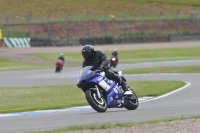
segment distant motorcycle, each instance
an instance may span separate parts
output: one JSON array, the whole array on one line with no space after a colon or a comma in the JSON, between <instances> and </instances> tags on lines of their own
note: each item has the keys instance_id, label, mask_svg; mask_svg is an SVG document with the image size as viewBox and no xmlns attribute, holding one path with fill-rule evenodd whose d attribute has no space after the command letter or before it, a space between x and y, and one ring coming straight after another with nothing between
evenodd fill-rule
<instances>
[{"instance_id":1,"label":"distant motorcycle","mask_svg":"<svg viewBox=\"0 0 200 133\"><path fill-rule=\"evenodd\" d=\"M110 59L110 67L114 67L114 69L117 65L117 58L115 56L111 56Z\"/></svg>"},{"instance_id":2,"label":"distant motorcycle","mask_svg":"<svg viewBox=\"0 0 200 133\"><path fill-rule=\"evenodd\" d=\"M104 112L108 109L106 108L122 108L124 107L129 110L135 110L139 105L138 98L134 91L129 87L128 89L132 91L132 95L128 96L125 96L124 97L122 88L114 81L110 80L105 77L105 72L99 71L93 71L91 70L92 66L87 66L83 68L82 68L80 72L79 78L77 82L77 84L78 88L82 89L89 104L92 108L98 112ZM116 73L124 80L125 80L123 76L121 71L117 72Z\"/></svg>"},{"instance_id":3,"label":"distant motorcycle","mask_svg":"<svg viewBox=\"0 0 200 133\"><path fill-rule=\"evenodd\" d=\"M58 59L55 64L56 65L55 72L56 74L57 72L60 73L62 71L63 67L63 61L59 59Z\"/></svg>"}]
</instances>

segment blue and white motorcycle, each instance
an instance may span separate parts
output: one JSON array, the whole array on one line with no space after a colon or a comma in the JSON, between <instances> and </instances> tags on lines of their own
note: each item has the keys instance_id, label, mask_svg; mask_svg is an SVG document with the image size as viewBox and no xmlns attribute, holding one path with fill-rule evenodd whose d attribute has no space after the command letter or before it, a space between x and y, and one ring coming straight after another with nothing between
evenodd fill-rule
<instances>
[{"instance_id":1,"label":"blue and white motorcycle","mask_svg":"<svg viewBox=\"0 0 200 133\"><path fill-rule=\"evenodd\" d=\"M108 109L106 108L122 108L124 107L129 110L135 110L139 105L138 98L134 91L129 87L129 88L132 92L132 95L130 96L123 96L123 91L121 87L114 81L110 80L109 79L105 77L105 72L99 71L93 71L91 70L92 66L87 66L83 68L82 68L80 72L79 78L77 82L77 86L82 89L85 93L85 96L89 104L92 108L98 112L104 112ZM117 72L116 73L124 80L125 80L123 75L121 71Z\"/></svg>"}]
</instances>

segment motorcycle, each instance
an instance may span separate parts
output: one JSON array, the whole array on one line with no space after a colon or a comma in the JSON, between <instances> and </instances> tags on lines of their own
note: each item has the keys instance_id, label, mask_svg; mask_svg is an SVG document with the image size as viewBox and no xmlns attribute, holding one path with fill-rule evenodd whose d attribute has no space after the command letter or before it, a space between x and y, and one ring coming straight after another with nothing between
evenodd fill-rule
<instances>
[{"instance_id":1,"label":"motorcycle","mask_svg":"<svg viewBox=\"0 0 200 133\"><path fill-rule=\"evenodd\" d=\"M60 73L62 71L63 67L63 61L59 59L58 59L55 64L56 65L55 72L56 74L57 72Z\"/></svg>"},{"instance_id":2,"label":"motorcycle","mask_svg":"<svg viewBox=\"0 0 200 133\"><path fill-rule=\"evenodd\" d=\"M110 59L110 67L114 67L115 68L117 64L117 60L115 56L111 56Z\"/></svg>"},{"instance_id":3,"label":"motorcycle","mask_svg":"<svg viewBox=\"0 0 200 133\"><path fill-rule=\"evenodd\" d=\"M129 90L133 91L131 96L125 96L124 97L122 88L114 81L110 80L109 79L105 77L105 72L99 71L100 70L93 71L91 70L92 66L87 66L81 69L79 77L77 83L78 88L82 89L85 94L87 101L92 108L98 112L104 112L108 109L106 108L123 108L123 107L129 110L135 110L139 105L138 98L134 91L129 87ZM116 73L124 80L125 80L124 76L123 76L121 71L117 72Z\"/></svg>"}]
</instances>

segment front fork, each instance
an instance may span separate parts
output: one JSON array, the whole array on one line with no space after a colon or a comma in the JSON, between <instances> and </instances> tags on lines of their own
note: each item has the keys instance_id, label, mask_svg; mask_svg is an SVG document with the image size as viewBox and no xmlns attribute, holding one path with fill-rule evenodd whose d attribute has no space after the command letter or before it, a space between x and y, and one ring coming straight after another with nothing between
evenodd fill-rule
<instances>
[{"instance_id":1,"label":"front fork","mask_svg":"<svg viewBox=\"0 0 200 133\"><path fill-rule=\"evenodd\" d=\"M90 88L98 93L97 94L97 95L100 100L101 97L100 92L97 85L95 85L95 88Z\"/></svg>"}]
</instances>

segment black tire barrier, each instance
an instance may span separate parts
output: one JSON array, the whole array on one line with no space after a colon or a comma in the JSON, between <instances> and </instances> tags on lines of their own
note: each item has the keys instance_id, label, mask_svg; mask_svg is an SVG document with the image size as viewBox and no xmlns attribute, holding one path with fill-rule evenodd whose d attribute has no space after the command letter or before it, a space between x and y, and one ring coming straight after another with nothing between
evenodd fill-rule
<instances>
[{"instance_id":1,"label":"black tire barrier","mask_svg":"<svg viewBox=\"0 0 200 133\"><path fill-rule=\"evenodd\" d=\"M137 35L135 36L127 36L117 37L113 38L114 44L119 44L126 43L124 44L129 43L138 43L153 42L169 42L170 40L170 36L168 35Z\"/></svg>"},{"instance_id":2,"label":"black tire barrier","mask_svg":"<svg viewBox=\"0 0 200 133\"><path fill-rule=\"evenodd\" d=\"M109 44L113 44L113 37L95 37L93 38L79 38L79 44L82 45L88 45L86 44L94 45L98 45Z\"/></svg>"},{"instance_id":3,"label":"black tire barrier","mask_svg":"<svg viewBox=\"0 0 200 133\"><path fill-rule=\"evenodd\" d=\"M113 44L113 37L105 37L106 43L109 44Z\"/></svg>"},{"instance_id":4,"label":"black tire barrier","mask_svg":"<svg viewBox=\"0 0 200 133\"><path fill-rule=\"evenodd\" d=\"M76 39L52 39L36 38L31 38L30 42L30 46L33 47L48 47L55 46L57 47L62 46L66 46L79 45L78 40Z\"/></svg>"},{"instance_id":5,"label":"black tire barrier","mask_svg":"<svg viewBox=\"0 0 200 133\"><path fill-rule=\"evenodd\" d=\"M30 43L31 47L41 47L52 46L51 40L50 39L38 38L31 38Z\"/></svg>"},{"instance_id":6,"label":"black tire barrier","mask_svg":"<svg viewBox=\"0 0 200 133\"><path fill-rule=\"evenodd\" d=\"M58 46L63 46L82 45L88 45L86 44L96 45L115 44L121 44L132 43L136 43L155 42L166 42L181 41L196 40L200 40L200 34L196 33L196 34L174 35L135 35L115 37L98 37L88 38L70 39L53 39L35 38L31 38L30 42L30 46L33 47L41 47Z\"/></svg>"},{"instance_id":7,"label":"black tire barrier","mask_svg":"<svg viewBox=\"0 0 200 133\"><path fill-rule=\"evenodd\" d=\"M196 34L191 34L177 35L179 34L175 35L170 35L170 42L184 41L193 41L200 40L200 34L198 33L194 33Z\"/></svg>"},{"instance_id":8,"label":"black tire barrier","mask_svg":"<svg viewBox=\"0 0 200 133\"><path fill-rule=\"evenodd\" d=\"M79 40L79 44L82 45L86 45L87 44L86 39L87 38L80 38Z\"/></svg>"},{"instance_id":9,"label":"black tire barrier","mask_svg":"<svg viewBox=\"0 0 200 133\"><path fill-rule=\"evenodd\" d=\"M104 43L103 39L97 37L95 38L96 44L104 44Z\"/></svg>"}]
</instances>

